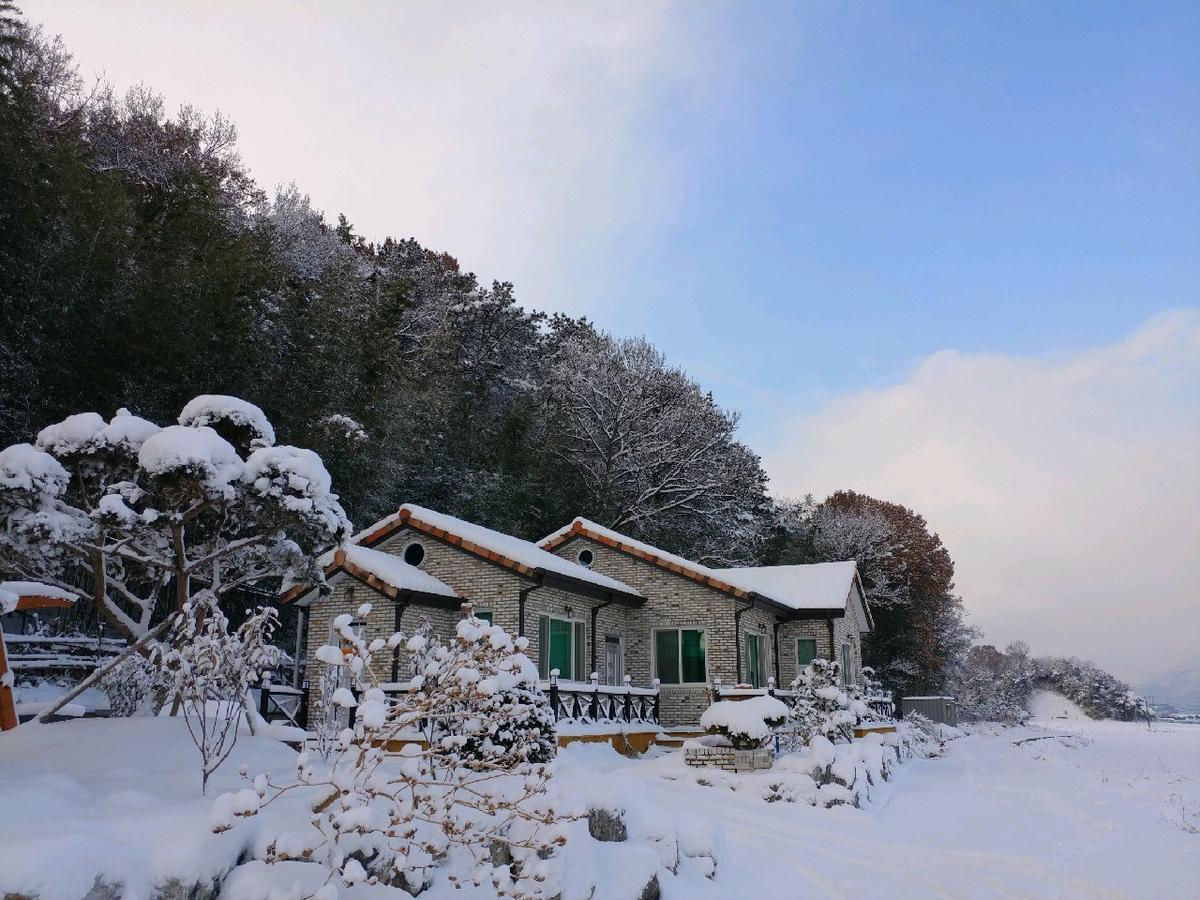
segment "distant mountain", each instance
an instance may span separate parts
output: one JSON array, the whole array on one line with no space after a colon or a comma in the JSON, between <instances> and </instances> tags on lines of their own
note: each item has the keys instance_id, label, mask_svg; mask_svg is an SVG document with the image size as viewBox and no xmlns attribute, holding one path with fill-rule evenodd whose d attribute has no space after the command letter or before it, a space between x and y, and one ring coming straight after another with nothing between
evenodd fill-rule
<instances>
[{"instance_id":1,"label":"distant mountain","mask_svg":"<svg viewBox=\"0 0 1200 900\"><path fill-rule=\"evenodd\" d=\"M1168 704L1182 711L1200 711L1200 667L1192 667L1163 674L1143 681L1136 686L1135 690L1156 704Z\"/></svg>"}]
</instances>

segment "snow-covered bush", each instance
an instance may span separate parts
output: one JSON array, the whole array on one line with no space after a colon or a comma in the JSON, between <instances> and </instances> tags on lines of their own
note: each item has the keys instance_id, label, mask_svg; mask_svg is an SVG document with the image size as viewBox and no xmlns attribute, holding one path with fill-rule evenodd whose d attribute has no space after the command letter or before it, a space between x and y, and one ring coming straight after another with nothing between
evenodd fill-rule
<instances>
[{"instance_id":1,"label":"snow-covered bush","mask_svg":"<svg viewBox=\"0 0 1200 900\"><path fill-rule=\"evenodd\" d=\"M811 661L799 674L791 686L796 698L791 711L791 724L802 741L806 742L816 735L851 740L853 727L872 714L864 701L850 696L840 682L840 665L835 661L818 658Z\"/></svg>"},{"instance_id":2,"label":"snow-covered bush","mask_svg":"<svg viewBox=\"0 0 1200 900\"><path fill-rule=\"evenodd\" d=\"M319 655L324 663L342 668L350 686L335 690L332 703L355 711L354 724L342 730L330 769L317 772L305 753L298 756L296 781L277 785L264 775L247 778L251 788L221 797L214 809L214 830L228 830L237 818L251 815L300 785L327 787L329 800L295 830L274 836L266 861L304 860L323 864L329 871L328 886L376 881L419 892L441 868L452 884L490 884L499 896L550 897L559 891L548 857L564 839L548 788L548 706L539 692L536 668L524 653L527 641L469 615L458 624L454 641L441 644L428 629L407 639L400 635L370 639L351 628L352 616L342 614L332 623L347 653L332 646ZM407 689L391 700L370 679L372 656L403 644L412 653L417 671ZM371 606L363 605L358 618L368 617Z\"/></svg>"},{"instance_id":3,"label":"snow-covered bush","mask_svg":"<svg viewBox=\"0 0 1200 900\"><path fill-rule=\"evenodd\" d=\"M79 413L40 431L34 444L17 444L0 450L0 571L73 591L80 578L92 587L93 599L102 615L131 643L147 635L160 600L170 596L174 610L180 609L198 584L217 597L267 579L322 581L317 555L347 537L351 529L320 459L309 450L274 445L274 431L260 408L237 398L205 395L188 402L175 425L161 427L121 409L108 423L97 413Z\"/></svg>"},{"instance_id":4,"label":"snow-covered bush","mask_svg":"<svg viewBox=\"0 0 1200 900\"><path fill-rule=\"evenodd\" d=\"M789 710L782 701L770 696L757 696L743 700L733 700L719 701L710 705L701 716L700 725L708 734L723 736L734 749L751 750L764 746L773 734L773 730L787 721Z\"/></svg>"},{"instance_id":5,"label":"snow-covered bush","mask_svg":"<svg viewBox=\"0 0 1200 900\"><path fill-rule=\"evenodd\" d=\"M155 670L146 658L136 653L130 653L123 658L120 663L104 676L100 686L109 701L111 715L115 717L130 717L145 709L151 701L151 693L155 683Z\"/></svg>"},{"instance_id":6,"label":"snow-covered bush","mask_svg":"<svg viewBox=\"0 0 1200 900\"><path fill-rule=\"evenodd\" d=\"M244 711L251 722L256 715L248 700L249 688L261 680L263 672L278 665L282 651L270 643L278 621L277 612L271 607L258 608L235 632L230 633L228 620L210 593L201 591L186 602L176 621L170 641L155 648L151 656L164 686L167 699L181 707L189 732L202 757L202 792L206 791L209 777L231 753L236 743L239 723Z\"/></svg>"}]
</instances>

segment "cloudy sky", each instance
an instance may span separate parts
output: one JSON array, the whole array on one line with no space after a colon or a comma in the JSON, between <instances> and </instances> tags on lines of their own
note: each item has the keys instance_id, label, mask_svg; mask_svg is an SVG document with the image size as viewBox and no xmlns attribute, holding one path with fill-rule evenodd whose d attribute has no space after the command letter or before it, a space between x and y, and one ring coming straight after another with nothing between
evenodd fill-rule
<instances>
[{"instance_id":1,"label":"cloudy sky","mask_svg":"<svg viewBox=\"0 0 1200 900\"><path fill-rule=\"evenodd\" d=\"M527 306L586 314L614 332L646 334L744 416L743 435L763 456L778 494L856 488L918 508L951 548L972 621L997 643L1024 636L1037 651L1089 655L1131 679L1200 660L1200 113L1200 5L1182 4L664 3L122 2L24 1L28 17L63 35L83 69L123 87L143 81L178 102L227 113L239 124L243 159L265 187L294 179L331 217L342 211L367 237L410 236L451 253L483 277L513 281Z\"/></svg>"}]
</instances>

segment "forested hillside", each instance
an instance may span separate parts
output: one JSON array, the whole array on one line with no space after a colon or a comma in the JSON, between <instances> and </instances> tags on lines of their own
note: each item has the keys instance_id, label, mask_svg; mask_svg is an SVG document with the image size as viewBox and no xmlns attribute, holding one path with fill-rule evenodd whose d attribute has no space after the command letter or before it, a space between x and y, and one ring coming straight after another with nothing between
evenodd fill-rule
<instances>
[{"instance_id":1,"label":"forested hillside","mask_svg":"<svg viewBox=\"0 0 1200 900\"><path fill-rule=\"evenodd\" d=\"M603 334L586 320L525 310L512 283L482 284L451 255L408 238L366 239L343 215L330 222L295 185L269 193L250 178L238 156L234 123L187 107L172 113L149 87L122 94L82 79L62 42L24 24L12 5L0 3L0 357L0 446L31 439L41 427L88 409L109 417L121 406L158 423L172 422L187 399L203 393L235 394L264 408L283 440L319 452L353 522L361 526L411 500L527 538L539 538L579 514L704 563L724 565L858 558L880 626L867 651L885 681L903 689L937 687L966 642L949 554L918 513L860 495L838 494L822 504L774 502L759 457L737 438L737 417L644 339Z\"/></svg>"}]
</instances>

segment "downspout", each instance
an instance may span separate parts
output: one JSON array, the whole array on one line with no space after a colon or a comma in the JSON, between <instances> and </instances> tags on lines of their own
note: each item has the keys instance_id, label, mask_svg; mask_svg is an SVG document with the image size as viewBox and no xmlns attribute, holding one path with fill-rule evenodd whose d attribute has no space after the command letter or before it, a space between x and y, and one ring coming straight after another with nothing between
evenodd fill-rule
<instances>
[{"instance_id":1,"label":"downspout","mask_svg":"<svg viewBox=\"0 0 1200 900\"><path fill-rule=\"evenodd\" d=\"M306 654L307 638L307 607L297 606L296 633L293 660L293 688L299 689L301 685L300 670L301 654Z\"/></svg>"},{"instance_id":2,"label":"downspout","mask_svg":"<svg viewBox=\"0 0 1200 900\"><path fill-rule=\"evenodd\" d=\"M597 629L598 615L600 610L612 604L615 601L609 600L599 604L591 609L591 667L589 673L589 678L591 673L597 672Z\"/></svg>"},{"instance_id":3,"label":"downspout","mask_svg":"<svg viewBox=\"0 0 1200 900\"><path fill-rule=\"evenodd\" d=\"M777 619L773 626L773 655L775 679L775 683L777 687L781 687L781 675L779 645L779 636L780 628L783 623L781 619Z\"/></svg>"},{"instance_id":4,"label":"downspout","mask_svg":"<svg viewBox=\"0 0 1200 900\"><path fill-rule=\"evenodd\" d=\"M399 632L401 628L401 620L409 602L407 592L403 592L398 594L395 600L394 617L394 631ZM391 674L391 679L393 683L399 682L399 660L400 646L398 642L393 649L393 654Z\"/></svg>"},{"instance_id":5,"label":"downspout","mask_svg":"<svg viewBox=\"0 0 1200 900\"><path fill-rule=\"evenodd\" d=\"M736 668L735 685L742 683L741 674L742 670L741 665L742 664L740 619L743 614L753 608L754 602L751 597L747 605L735 610L734 617L735 649Z\"/></svg>"},{"instance_id":6,"label":"downspout","mask_svg":"<svg viewBox=\"0 0 1200 900\"><path fill-rule=\"evenodd\" d=\"M827 620L829 646L830 644L829 655L830 662L837 662L837 653L835 647L835 631L833 618L832 617Z\"/></svg>"},{"instance_id":7,"label":"downspout","mask_svg":"<svg viewBox=\"0 0 1200 900\"><path fill-rule=\"evenodd\" d=\"M518 596L518 636L521 637L525 636L525 611L526 599L529 594L543 586L542 584L544 576L538 574L535 585L520 590Z\"/></svg>"}]
</instances>

